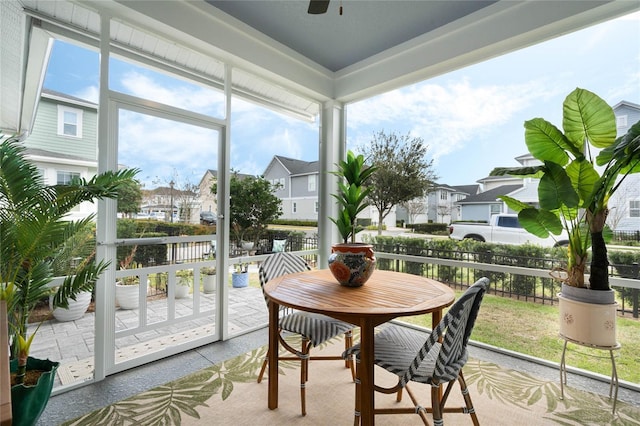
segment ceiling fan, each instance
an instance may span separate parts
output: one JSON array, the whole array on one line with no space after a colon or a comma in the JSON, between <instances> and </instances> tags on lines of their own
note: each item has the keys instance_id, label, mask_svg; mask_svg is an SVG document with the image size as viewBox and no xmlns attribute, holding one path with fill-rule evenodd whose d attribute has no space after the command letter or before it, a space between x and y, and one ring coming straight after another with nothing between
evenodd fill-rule
<instances>
[{"instance_id":1,"label":"ceiling fan","mask_svg":"<svg viewBox=\"0 0 640 426\"><path fill-rule=\"evenodd\" d=\"M310 1L308 9L308 14L323 14L327 12L330 0L310 0Z\"/></svg>"}]
</instances>

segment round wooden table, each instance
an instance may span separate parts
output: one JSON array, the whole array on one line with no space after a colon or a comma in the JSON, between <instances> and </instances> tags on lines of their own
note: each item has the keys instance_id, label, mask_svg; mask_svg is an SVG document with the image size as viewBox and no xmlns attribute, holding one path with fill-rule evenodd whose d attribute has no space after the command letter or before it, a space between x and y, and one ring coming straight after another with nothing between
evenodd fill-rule
<instances>
[{"instance_id":1,"label":"round wooden table","mask_svg":"<svg viewBox=\"0 0 640 426\"><path fill-rule=\"evenodd\" d=\"M433 326L437 325L442 318L442 309L452 304L455 298L453 290L440 282L428 278L397 272L376 270L364 286L353 288L339 285L329 270L324 269L286 275L273 279L267 283L264 290L269 299L269 313L268 408L275 409L278 405L278 314L280 305L300 310L323 314L359 326L361 331L361 356L359 372L361 384L361 420L364 425L374 425L374 327L398 317L431 313Z\"/></svg>"}]
</instances>

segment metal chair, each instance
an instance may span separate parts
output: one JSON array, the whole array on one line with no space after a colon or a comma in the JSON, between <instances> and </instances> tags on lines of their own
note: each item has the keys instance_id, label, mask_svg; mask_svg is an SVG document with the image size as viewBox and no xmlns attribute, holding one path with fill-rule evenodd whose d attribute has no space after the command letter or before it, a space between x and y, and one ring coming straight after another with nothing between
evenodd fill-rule
<instances>
[{"instance_id":1,"label":"metal chair","mask_svg":"<svg viewBox=\"0 0 640 426\"><path fill-rule=\"evenodd\" d=\"M343 356L310 356L310 349L319 345L341 334L345 335L345 350L351 347L353 343L352 336L353 325L324 315L298 311L292 311L288 308L280 306L279 323L279 343L294 356L279 357L278 360L295 360L301 362L300 390L301 396L301 406L302 416L306 415L305 385L308 380L308 360L343 360ZM280 252L269 256L259 267L260 283L264 293L264 287L269 280L287 274L311 270L306 261L299 256L286 252ZM283 338L283 333L294 333L301 336L301 346L300 350L295 349ZM351 369L352 379L355 380L355 368L352 356L344 359L345 367ZM268 354L263 363L257 382L261 382L267 366ZM269 303L267 296L265 294L265 302Z\"/></svg>"},{"instance_id":2,"label":"metal chair","mask_svg":"<svg viewBox=\"0 0 640 426\"><path fill-rule=\"evenodd\" d=\"M429 424L426 413L432 413L435 426L443 426L443 413L448 412L470 414L473 424L479 425L462 371L468 357L467 344L475 322L483 296L489 283L488 278L482 278L473 285L454 303L441 321L424 341L424 333L405 327L394 325L387 326L375 336L375 348L374 363L399 377L397 384L389 389L375 385L375 391L388 394L397 393L397 402L402 399L402 390L406 389L415 407L401 408L375 409L374 414L418 413L425 424ZM410 381L431 385L431 408L426 408L420 405L415 394L409 387ZM456 379L459 383L466 407L445 408L446 401ZM346 358L354 356L359 363L360 346L356 345L342 354ZM359 382L356 378L356 397L355 424L359 424ZM440 398L440 385L447 382L447 388Z\"/></svg>"}]
</instances>

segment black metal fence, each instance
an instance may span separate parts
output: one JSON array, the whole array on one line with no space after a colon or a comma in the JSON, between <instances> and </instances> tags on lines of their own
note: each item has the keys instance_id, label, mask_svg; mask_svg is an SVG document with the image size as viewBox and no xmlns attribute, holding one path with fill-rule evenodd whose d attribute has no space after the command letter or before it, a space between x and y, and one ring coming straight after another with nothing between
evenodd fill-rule
<instances>
[{"instance_id":1,"label":"black metal fence","mask_svg":"<svg viewBox=\"0 0 640 426\"><path fill-rule=\"evenodd\" d=\"M456 287L464 287L485 275L491 282L490 293L504 297L544 304L554 305L557 301L557 294L561 288L561 282L551 276L554 272L561 273L564 267L564 261L550 257L534 257L525 255L497 254L490 250L472 251L420 247L415 245L394 243L390 244L379 243L373 245L377 255L377 268L383 270L391 270L429 277ZM429 258L454 260L470 264L479 263L537 269L551 271L548 277L528 275L490 270L481 266L454 266L430 262L425 259L426 263L385 257L384 253L399 255L409 255ZM639 317L639 301L640 297L638 289L613 287L617 292L622 314L631 314L635 318ZM611 264L610 275L626 278L640 279L640 268L637 263L631 265Z\"/></svg>"}]
</instances>

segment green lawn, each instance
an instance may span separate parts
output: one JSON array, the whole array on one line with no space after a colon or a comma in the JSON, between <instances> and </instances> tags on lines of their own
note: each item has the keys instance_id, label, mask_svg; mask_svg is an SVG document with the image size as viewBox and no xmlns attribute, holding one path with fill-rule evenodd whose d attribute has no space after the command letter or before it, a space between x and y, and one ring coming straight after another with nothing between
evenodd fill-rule
<instances>
[{"instance_id":1,"label":"green lawn","mask_svg":"<svg viewBox=\"0 0 640 426\"><path fill-rule=\"evenodd\" d=\"M486 294L471 339L477 341L559 363L562 351L563 340L558 336L558 307L521 301ZM617 324L618 341L623 345L617 356L616 363L619 379L640 384L640 322L630 317L618 317ZM570 344L567 353L567 365L599 373L608 376L612 373L607 351L594 350ZM431 328L431 315L406 318L407 322ZM462 293L457 292L456 298Z\"/></svg>"}]
</instances>

